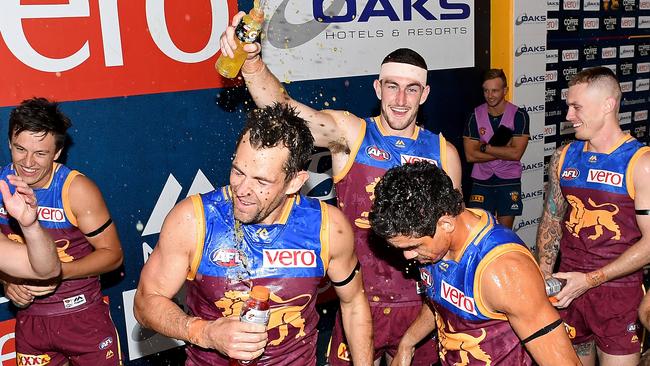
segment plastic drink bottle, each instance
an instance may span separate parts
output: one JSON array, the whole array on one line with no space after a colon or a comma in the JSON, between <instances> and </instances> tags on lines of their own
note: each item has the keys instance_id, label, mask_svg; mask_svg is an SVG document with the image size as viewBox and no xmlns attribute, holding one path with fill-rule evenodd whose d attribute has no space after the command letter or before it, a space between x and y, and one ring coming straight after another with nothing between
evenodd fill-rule
<instances>
[{"instance_id":1,"label":"plastic drink bottle","mask_svg":"<svg viewBox=\"0 0 650 366\"><path fill-rule=\"evenodd\" d=\"M217 71L223 76L227 78L235 78L238 74L247 56L247 52L243 51L243 46L248 43L253 43L257 41L261 33L262 27L264 20L264 13L256 1L256 5L249 13L245 15L235 29L235 40L237 43L237 47L233 52L235 57L231 58L227 55L222 53L215 64Z\"/></svg>"},{"instance_id":2,"label":"plastic drink bottle","mask_svg":"<svg viewBox=\"0 0 650 366\"><path fill-rule=\"evenodd\" d=\"M270 293L267 287L258 285L252 288L249 299L245 301L240 314L240 321L244 322L260 324L267 326L270 318L269 295ZM242 365L249 366L253 366L257 365L257 360L246 361L233 359L231 358L229 362L229 366L237 366Z\"/></svg>"},{"instance_id":3,"label":"plastic drink bottle","mask_svg":"<svg viewBox=\"0 0 650 366\"><path fill-rule=\"evenodd\" d=\"M562 289L566 284L568 280L554 277L550 277L545 280L545 287L546 293L549 298L552 302L557 302L557 299L555 297Z\"/></svg>"}]
</instances>

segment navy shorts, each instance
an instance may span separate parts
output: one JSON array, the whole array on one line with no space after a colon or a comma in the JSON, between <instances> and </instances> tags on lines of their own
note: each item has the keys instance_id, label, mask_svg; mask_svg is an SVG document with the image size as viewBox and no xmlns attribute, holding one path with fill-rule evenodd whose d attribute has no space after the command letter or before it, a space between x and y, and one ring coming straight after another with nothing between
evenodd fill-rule
<instances>
[{"instance_id":1,"label":"navy shorts","mask_svg":"<svg viewBox=\"0 0 650 366\"><path fill-rule=\"evenodd\" d=\"M480 208L499 216L520 216L523 210L523 206L521 196L521 183L511 183L495 185L485 185L474 181L472 187L471 194L469 200L468 207L473 208Z\"/></svg>"}]
</instances>

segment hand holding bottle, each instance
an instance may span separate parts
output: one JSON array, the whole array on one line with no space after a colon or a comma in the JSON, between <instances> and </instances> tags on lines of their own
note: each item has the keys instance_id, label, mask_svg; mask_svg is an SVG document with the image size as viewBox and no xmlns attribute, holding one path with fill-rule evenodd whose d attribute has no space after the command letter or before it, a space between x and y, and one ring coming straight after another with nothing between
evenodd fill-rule
<instances>
[{"instance_id":1,"label":"hand holding bottle","mask_svg":"<svg viewBox=\"0 0 650 366\"><path fill-rule=\"evenodd\" d=\"M264 18L264 14L258 3L248 14L241 12L234 16L232 21L231 26L227 27L220 39L221 54L215 66L220 74L225 77L230 78L236 77L246 59L251 59L258 55L261 49L259 42L259 38L261 34Z\"/></svg>"}]
</instances>

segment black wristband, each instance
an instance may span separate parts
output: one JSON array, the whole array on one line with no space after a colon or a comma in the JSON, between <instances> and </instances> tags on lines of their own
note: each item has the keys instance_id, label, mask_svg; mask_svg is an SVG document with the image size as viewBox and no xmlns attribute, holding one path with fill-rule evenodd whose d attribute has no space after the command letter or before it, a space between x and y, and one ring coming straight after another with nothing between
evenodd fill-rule
<instances>
[{"instance_id":1,"label":"black wristband","mask_svg":"<svg viewBox=\"0 0 650 366\"><path fill-rule=\"evenodd\" d=\"M636 209L635 212L636 215L650 215L650 209Z\"/></svg>"},{"instance_id":2,"label":"black wristband","mask_svg":"<svg viewBox=\"0 0 650 366\"><path fill-rule=\"evenodd\" d=\"M352 281L352 280L356 275L359 271L360 267L360 263L358 260L353 270L347 278L343 280L338 282L330 280L331 284L336 287L340 287L345 285Z\"/></svg>"}]
</instances>

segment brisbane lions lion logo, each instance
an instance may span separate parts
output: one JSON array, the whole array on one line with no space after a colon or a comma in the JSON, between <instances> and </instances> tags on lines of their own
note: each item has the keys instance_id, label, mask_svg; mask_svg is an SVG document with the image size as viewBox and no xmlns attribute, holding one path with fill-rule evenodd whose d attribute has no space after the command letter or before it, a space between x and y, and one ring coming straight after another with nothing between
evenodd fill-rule
<instances>
[{"instance_id":1,"label":"brisbane lions lion logo","mask_svg":"<svg viewBox=\"0 0 650 366\"><path fill-rule=\"evenodd\" d=\"M611 203L596 204L590 197L587 201L592 208L587 208L585 204L578 198L572 195L567 195L566 198L571 207L571 211L569 216L569 220L565 222L566 228L574 237L578 237L581 230L592 227L594 227L595 233L587 238L594 240L602 236L604 232L604 228L614 233L613 240L619 240L621 237L620 227L614 220L615 215L619 212L619 207ZM599 208L607 206L613 208L612 211Z\"/></svg>"},{"instance_id":2,"label":"brisbane lions lion logo","mask_svg":"<svg viewBox=\"0 0 650 366\"><path fill-rule=\"evenodd\" d=\"M268 344L272 346L277 346L285 339L289 332L289 326L298 330L295 338L297 339L306 335L304 331L305 325L305 320L302 316L302 312L310 302L312 296L308 294L304 294L285 300L271 292L270 296L271 304L271 310L267 330L278 329L279 335L275 340L269 340ZM225 292L224 297L214 303L215 305L222 310L222 315L226 317L240 314L243 304L249 297L248 292L232 291ZM294 305L295 301L303 304Z\"/></svg>"}]
</instances>

